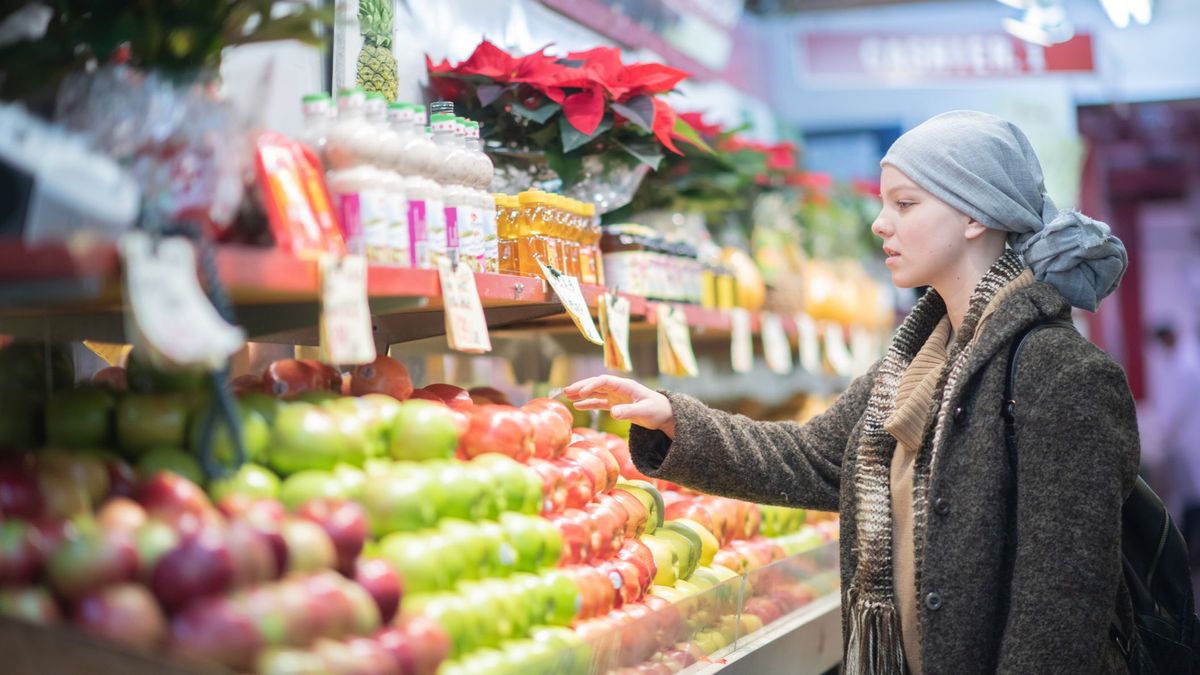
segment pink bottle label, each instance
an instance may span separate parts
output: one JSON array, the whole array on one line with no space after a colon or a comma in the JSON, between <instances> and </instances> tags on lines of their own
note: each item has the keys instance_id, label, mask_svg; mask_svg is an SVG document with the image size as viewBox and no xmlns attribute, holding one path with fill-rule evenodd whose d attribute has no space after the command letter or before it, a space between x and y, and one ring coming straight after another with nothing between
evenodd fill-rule
<instances>
[{"instance_id":1,"label":"pink bottle label","mask_svg":"<svg viewBox=\"0 0 1200 675\"><path fill-rule=\"evenodd\" d=\"M426 211L426 205L424 200L408 200L408 215L410 242L410 258L411 266L415 268L429 267L428 254L428 241Z\"/></svg>"},{"instance_id":2,"label":"pink bottle label","mask_svg":"<svg viewBox=\"0 0 1200 675\"><path fill-rule=\"evenodd\" d=\"M347 248L351 252L361 253L363 232L362 227L360 196L357 192L337 194L337 207L341 229Z\"/></svg>"},{"instance_id":3,"label":"pink bottle label","mask_svg":"<svg viewBox=\"0 0 1200 675\"><path fill-rule=\"evenodd\" d=\"M447 249L457 251L459 244L458 219L457 221L458 212L456 207L448 206L444 208L446 227L446 231Z\"/></svg>"}]
</instances>

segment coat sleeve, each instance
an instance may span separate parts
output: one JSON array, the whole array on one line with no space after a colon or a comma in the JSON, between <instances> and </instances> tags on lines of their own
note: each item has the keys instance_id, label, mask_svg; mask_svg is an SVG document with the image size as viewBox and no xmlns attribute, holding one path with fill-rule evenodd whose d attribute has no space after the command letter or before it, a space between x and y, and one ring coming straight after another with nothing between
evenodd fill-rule
<instances>
[{"instance_id":1,"label":"coat sleeve","mask_svg":"<svg viewBox=\"0 0 1200 675\"><path fill-rule=\"evenodd\" d=\"M638 469L649 476L668 480L702 492L749 501L831 511L837 511L843 458L851 431L864 413L877 366L855 380L827 411L802 425L791 422L760 422L708 408L690 396L667 392L677 424L674 443L664 433L633 426L630 433L631 455Z\"/></svg>"},{"instance_id":2,"label":"coat sleeve","mask_svg":"<svg viewBox=\"0 0 1200 675\"><path fill-rule=\"evenodd\" d=\"M1093 349L1037 387L1018 388L1015 534L1015 553L1010 593L1011 604L1000 648L998 673L1105 673L1102 661L1111 649L1109 632L1122 572L1120 552L1121 508L1135 480L1138 462L1138 436L1134 404L1122 369L1099 350ZM1036 380L1037 371L1053 370L1053 364L1022 362L1018 379Z\"/></svg>"}]
</instances>

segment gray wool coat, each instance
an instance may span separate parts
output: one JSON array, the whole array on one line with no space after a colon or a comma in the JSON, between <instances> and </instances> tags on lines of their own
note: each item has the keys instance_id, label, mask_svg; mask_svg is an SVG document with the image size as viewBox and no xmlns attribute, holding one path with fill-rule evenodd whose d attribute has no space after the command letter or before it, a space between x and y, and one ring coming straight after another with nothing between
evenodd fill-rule
<instances>
[{"instance_id":1,"label":"gray wool coat","mask_svg":"<svg viewBox=\"0 0 1200 675\"><path fill-rule=\"evenodd\" d=\"M1139 461L1139 443L1133 402L1123 370L1104 353L1073 330L1049 329L1033 334L1022 353L1016 380L1017 463L1014 471L1006 450L1001 406L1011 344L1024 329L1044 320L1069 317L1070 306L1054 287L1039 281L1007 297L979 335L956 392L951 392L951 416L929 491L925 541L915 543L925 568L918 589L920 631L925 675L985 673L1122 673L1127 671L1109 631L1114 620L1127 636L1132 629L1132 610L1123 579L1120 555L1121 505L1134 484ZM757 502L840 512L843 632L847 624L845 595L857 566L856 505L852 477L863 416L875 368L853 382L828 411L804 425L785 422L759 422L713 410L690 397L667 392L676 420L675 442L659 432L633 426L630 438L633 461L642 472L705 492Z\"/></svg>"}]
</instances>

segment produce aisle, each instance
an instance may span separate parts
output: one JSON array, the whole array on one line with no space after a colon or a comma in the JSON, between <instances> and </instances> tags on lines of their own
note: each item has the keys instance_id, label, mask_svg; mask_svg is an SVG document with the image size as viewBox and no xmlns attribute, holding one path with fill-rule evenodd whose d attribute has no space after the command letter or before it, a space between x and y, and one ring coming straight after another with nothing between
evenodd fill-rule
<instances>
[{"instance_id":1,"label":"produce aisle","mask_svg":"<svg viewBox=\"0 0 1200 675\"><path fill-rule=\"evenodd\" d=\"M741 126L717 124L705 109L676 110L688 72L606 47L559 52L505 50L484 39L460 59L427 59L419 103L398 70L392 2L360 0L350 22L330 11L227 0L228 17L162 15L163 29L113 42L82 29L94 18L64 4L39 44L49 53L78 38L60 57L92 59L92 66L46 69L43 82L13 79L0 106L0 157L28 180L2 183L22 197L0 228L0 643L5 673L317 673L379 675L826 672L841 660L837 515L707 496L639 473L630 457L627 422L574 410L558 394L567 383L601 372L628 375L758 419L805 421L823 411L880 353L897 308L860 253L877 198L870 185L842 183L801 168L796 147ZM239 75L224 47L287 37L334 52L330 81L286 105L298 123L286 133L246 123L230 88ZM179 38L204 29L219 45ZM144 17L122 13L118 26L142 26Z\"/></svg>"}]
</instances>

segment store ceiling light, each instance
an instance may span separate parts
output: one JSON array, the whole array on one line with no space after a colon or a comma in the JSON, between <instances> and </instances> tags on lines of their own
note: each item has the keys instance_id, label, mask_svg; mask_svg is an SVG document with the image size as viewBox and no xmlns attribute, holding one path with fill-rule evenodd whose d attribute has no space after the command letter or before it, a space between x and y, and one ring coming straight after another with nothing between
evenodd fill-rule
<instances>
[{"instance_id":1,"label":"store ceiling light","mask_svg":"<svg viewBox=\"0 0 1200 675\"><path fill-rule=\"evenodd\" d=\"M1003 26L1007 32L1022 40L1044 46L1049 46L1070 40L1074 35L1074 29L1066 14L1060 0L998 0L999 2L1024 12L1021 19L1007 18L1003 19Z\"/></svg>"}]
</instances>

